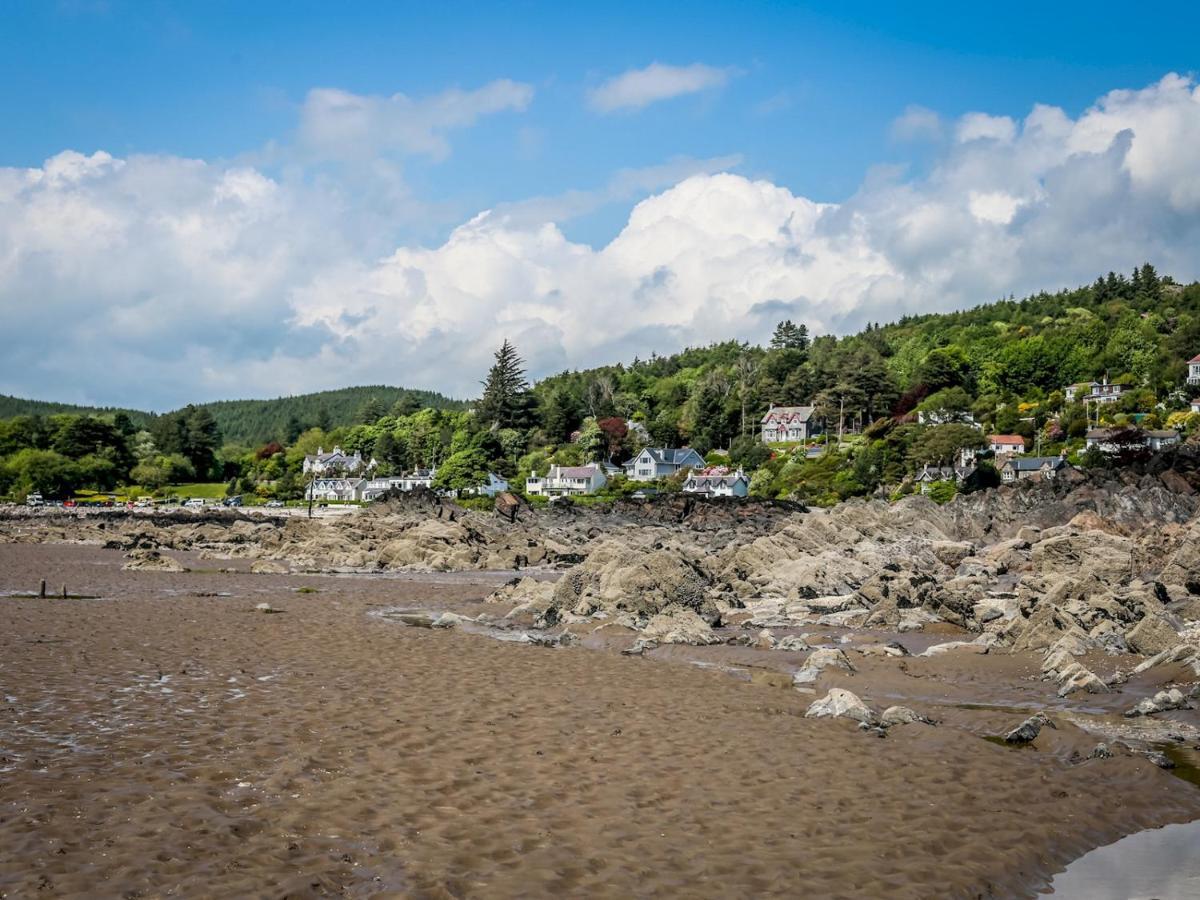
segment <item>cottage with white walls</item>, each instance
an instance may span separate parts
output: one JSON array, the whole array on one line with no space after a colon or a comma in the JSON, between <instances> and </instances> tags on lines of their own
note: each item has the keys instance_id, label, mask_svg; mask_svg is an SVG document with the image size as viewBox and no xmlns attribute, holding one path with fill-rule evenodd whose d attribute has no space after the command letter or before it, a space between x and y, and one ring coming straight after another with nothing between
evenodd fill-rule
<instances>
[{"instance_id":1,"label":"cottage with white walls","mask_svg":"<svg viewBox=\"0 0 1200 900\"><path fill-rule=\"evenodd\" d=\"M332 501L354 501L362 499L361 488L367 481L361 478L340 476L320 476L313 479L306 494L307 498L317 501L325 502Z\"/></svg>"},{"instance_id":2,"label":"cottage with white walls","mask_svg":"<svg viewBox=\"0 0 1200 900\"><path fill-rule=\"evenodd\" d=\"M650 481L674 475L682 468L701 468L705 466L705 460L698 452L690 448L648 448L642 450L637 456L623 464L626 476L632 481Z\"/></svg>"},{"instance_id":3,"label":"cottage with white walls","mask_svg":"<svg viewBox=\"0 0 1200 900\"><path fill-rule=\"evenodd\" d=\"M532 474L527 478L525 487L526 493L535 496L558 497L591 494L606 486L607 479L602 468L596 463L585 466L566 466L552 465L547 475L543 477Z\"/></svg>"},{"instance_id":4,"label":"cottage with white walls","mask_svg":"<svg viewBox=\"0 0 1200 900\"><path fill-rule=\"evenodd\" d=\"M1025 452L1025 439L1019 435L1003 434L993 434L988 437L988 447L996 456L1018 454Z\"/></svg>"},{"instance_id":5,"label":"cottage with white walls","mask_svg":"<svg viewBox=\"0 0 1200 900\"><path fill-rule=\"evenodd\" d=\"M1187 384L1192 385L1200 384L1200 355L1197 355L1188 361L1188 369Z\"/></svg>"},{"instance_id":6,"label":"cottage with white walls","mask_svg":"<svg viewBox=\"0 0 1200 900\"><path fill-rule=\"evenodd\" d=\"M735 472L713 473L702 472L689 474L681 488L685 492L714 498L721 497L748 497L750 480L743 470L739 469Z\"/></svg>"}]
</instances>

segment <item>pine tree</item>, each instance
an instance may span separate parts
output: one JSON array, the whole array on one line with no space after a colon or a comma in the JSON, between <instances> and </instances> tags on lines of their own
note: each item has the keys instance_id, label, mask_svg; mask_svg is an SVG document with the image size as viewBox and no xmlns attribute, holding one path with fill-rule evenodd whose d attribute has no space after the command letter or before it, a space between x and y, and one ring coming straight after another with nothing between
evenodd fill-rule
<instances>
[{"instance_id":1,"label":"pine tree","mask_svg":"<svg viewBox=\"0 0 1200 900\"><path fill-rule=\"evenodd\" d=\"M484 392L477 408L477 414L481 422L502 427L513 427L526 407L524 396L529 389L525 379L524 362L519 356L514 346L506 339L495 355L495 361L483 383Z\"/></svg>"},{"instance_id":2,"label":"pine tree","mask_svg":"<svg viewBox=\"0 0 1200 900\"><path fill-rule=\"evenodd\" d=\"M803 324L797 326L789 319L779 323L772 337L770 344L771 348L776 350L785 349L806 350L809 345L809 339L807 327Z\"/></svg>"}]
</instances>

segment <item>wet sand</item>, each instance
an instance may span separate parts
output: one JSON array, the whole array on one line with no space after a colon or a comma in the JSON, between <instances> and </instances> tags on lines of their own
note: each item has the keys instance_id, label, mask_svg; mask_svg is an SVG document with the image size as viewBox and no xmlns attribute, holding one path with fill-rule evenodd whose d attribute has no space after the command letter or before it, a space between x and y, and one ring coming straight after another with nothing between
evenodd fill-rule
<instances>
[{"instance_id":1,"label":"wet sand","mask_svg":"<svg viewBox=\"0 0 1200 900\"><path fill-rule=\"evenodd\" d=\"M40 577L100 600L0 599L0 896L562 896L1029 897L1068 861L1136 829L1200 817L1200 791L1135 755L1071 763L1071 754L1097 740L1066 722L1030 750L1012 750L980 739L1022 717L1001 709L966 709L973 697L992 707L1006 700L996 681L1025 686L1011 703L1041 704L1053 687L1029 683L1032 660L1000 656L922 660L822 680L820 687L846 685L879 707L902 701L945 720L940 727L900 726L882 740L845 721L803 719L811 696L687 664L707 652L719 665L755 651L721 647L640 660L585 647L551 649L505 643L466 633L405 627L369 613L395 605L479 611L495 577L420 580L121 571L122 554L93 547L0 545L0 590L35 590ZM280 614L253 611L264 600Z\"/></svg>"}]
</instances>

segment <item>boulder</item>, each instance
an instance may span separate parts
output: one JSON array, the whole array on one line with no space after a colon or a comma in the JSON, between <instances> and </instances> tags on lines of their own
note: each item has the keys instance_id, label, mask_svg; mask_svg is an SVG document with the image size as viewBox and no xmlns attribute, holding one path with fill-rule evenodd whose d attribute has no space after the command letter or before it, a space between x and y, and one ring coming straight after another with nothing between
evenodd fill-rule
<instances>
[{"instance_id":1,"label":"boulder","mask_svg":"<svg viewBox=\"0 0 1200 900\"><path fill-rule=\"evenodd\" d=\"M1107 759L1112 757L1112 752L1106 743L1101 742L1096 745L1089 755L1089 759Z\"/></svg>"},{"instance_id":2,"label":"boulder","mask_svg":"<svg viewBox=\"0 0 1200 900\"><path fill-rule=\"evenodd\" d=\"M1039 713L1026 719L1004 737L1005 743L1021 745L1030 743L1037 738L1043 727L1048 726L1052 728L1056 727L1045 714Z\"/></svg>"},{"instance_id":3,"label":"boulder","mask_svg":"<svg viewBox=\"0 0 1200 900\"><path fill-rule=\"evenodd\" d=\"M189 570L177 560L165 555L154 549L135 549L126 554L127 562L122 565L123 570L138 571L148 571L172 573L181 573Z\"/></svg>"},{"instance_id":4,"label":"boulder","mask_svg":"<svg viewBox=\"0 0 1200 900\"><path fill-rule=\"evenodd\" d=\"M622 655L633 656L642 656L645 652L655 650L658 646L657 641L639 638L629 647L621 651Z\"/></svg>"},{"instance_id":5,"label":"boulder","mask_svg":"<svg viewBox=\"0 0 1200 900\"><path fill-rule=\"evenodd\" d=\"M1126 632L1125 640L1129 647L1135 652L1145 656L1153 656L1175 647L1179 642L1179 635L1176 629L1165 616L1152 611L1143 617L1135 626Z\"/></svg>"},{"instance_id":6,"label":"boulder","mask_svg":"<svg viewBox=\"0 0 1200 900\"><path fill-rule=\"evenodd\" d=\"M1124 714L1128 718L1140 717L1178 709L1190 709L1191 707L1184 695L1180 690L1172 688L1168 690L1160 691L1151 698L1145 698Z\"/></svg>"},{"instance_id":7,"label":"boulder","mask_svg":"<svg viewBox=\"0 0 1200 900\"><path fill-rule=\"evenodd\" d=\"M919 714L907 707L897 705L888 708L882 713L879 723L881 727L886 728L904 724L925 724L930 725L934 724L932 720Z\"/></svg>"},{"instance_id":8,"label":"boulder","mask_svg":"<svg viewBox=\"0 0 1200 900\"><path fill-rule=\"evenodd\" d=\"M821 673L828 668L835 668L850 672L856 671L849 659L841 649L831 648L821 648L812 652L806 660L802 668L793 675L793 684L797 686L811 684L817 681Z\"/></svg>"},{"instance_id":9,"label":"boulder","mask_svg":"<svg viewBox=\"0 0 1200 900\"><path fill-rule=\"evenodd\" d=\"M287 575L290 571L287 566L277 561L276 560L255 560L250 567L251 574Z\"/></svg>"},{"instance_id":10,"label":"boulder","mask_svg":"<svg viewBox=\"0 0 1200 900\"><path fill-rule=\"evenodd\" d=\"M847 718L871 726L878 725L878 717L857 695L842 689L832 688L825 697L812 703L805 714L805 718L817 718L834 717Z\"/></svg>"}]
</instances>

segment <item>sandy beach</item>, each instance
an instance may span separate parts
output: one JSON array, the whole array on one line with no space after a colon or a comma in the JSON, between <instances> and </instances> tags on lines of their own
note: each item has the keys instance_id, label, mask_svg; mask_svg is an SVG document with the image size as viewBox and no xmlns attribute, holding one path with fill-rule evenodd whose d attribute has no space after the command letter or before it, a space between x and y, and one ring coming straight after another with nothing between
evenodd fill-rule
<instances>
[{"instance_id":1,"label":"sandy beach","mask_svg":"<svg viewBox=\"0 0 1200 900\"><path fill-rule=\"evenodd\" d=\"M67 545L2 545L0 587L10 592L35 587L41 577L99 599L0 598L0 896L613 896L1029 897L1069 860L1139 828L1200 817L1200 791L1136 755L1072 762L1095 739L1065 721L1032 749L1010 749L980 738L1021 720L1021 711L965 708L949 684L991 680L984 664L1020 669L1020 656L920 660L926 670L899 677L860 671L854 689L879 703L904 702L945 720L939 727L905 726L880 739L847 721L803 718L811 699L765 671L740 678L682 657L629 658L595 645L547 649L456 631L408 627L372 613L397 605L471 612L495 586L496 577L352 578L122 571L119 551ZM725 664L754 651L731 647ZM279 613L255 611L265 601Z\"/></svg>"}]
</instances>

